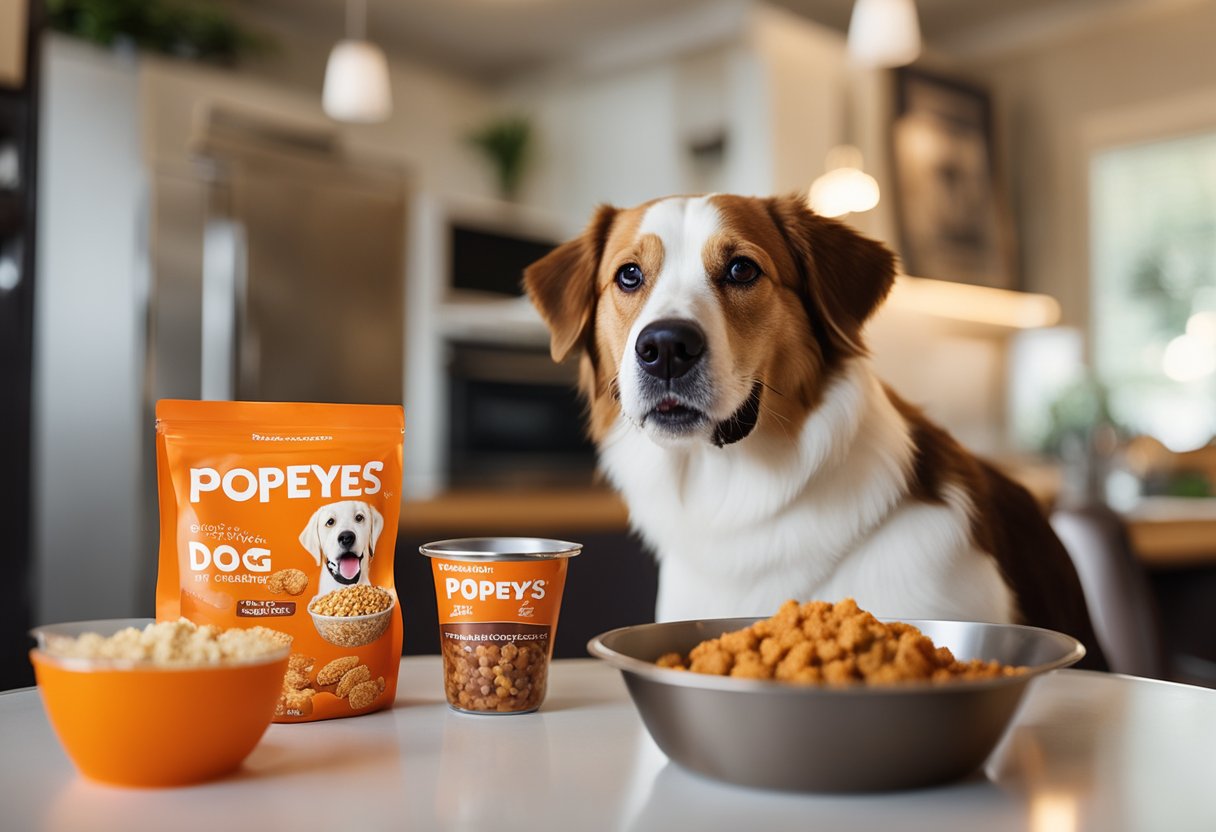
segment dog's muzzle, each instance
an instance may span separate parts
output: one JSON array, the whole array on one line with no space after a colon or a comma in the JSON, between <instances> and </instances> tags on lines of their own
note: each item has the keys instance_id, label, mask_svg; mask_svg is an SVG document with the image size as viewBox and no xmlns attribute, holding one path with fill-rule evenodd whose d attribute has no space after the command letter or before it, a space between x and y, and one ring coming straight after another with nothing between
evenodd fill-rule
<instances>
[{"instance_id":1,"label":"dog's muzzle","mask_svg":"<svg viewBox=\"0 0 1216 832\"><path fill-rule=\"evenodd\" d=\"M704 332L696 322L685 319L659 319L645 326L637 336L634 346L638 366L643 372L638 380L643 399L652 403L642 420L665 434L674 436L687 435L699 429L706 421L706 411L709 401L703 359L707 352Z\"/></svg>"},{"instance_id":2,"label":"dog's muzzle","mask_svg":"<svg viewBox=\"0 0 1216 832\"><path fill-rule=\"evenodd\" d=\"M336 582L345 585L352 585L358 582L362 568L362 556L350 551L341 553L336 560L326 560L326 566L330 574Z\"/></svg>"},{"instance_id":3,"label":"dog's muzzle","mask_svg":"<svg viewBox=\"0 0 1216 832\"><path fill-rule=\"evenodd\" d=\"M698 431L707 423L712 394L706 369L707 342L704 330L693 320L672 318L653 321L641 330L634 345L638 366L646 373L638 380L643 396L654 404L642 418L643 422L670 436L688 435ZM758 419L763 385L756 381L745 401L725 420L713 425L711 440L718 448L735 443L749 435L755 427Z\"/></svg>"}]
</instances>

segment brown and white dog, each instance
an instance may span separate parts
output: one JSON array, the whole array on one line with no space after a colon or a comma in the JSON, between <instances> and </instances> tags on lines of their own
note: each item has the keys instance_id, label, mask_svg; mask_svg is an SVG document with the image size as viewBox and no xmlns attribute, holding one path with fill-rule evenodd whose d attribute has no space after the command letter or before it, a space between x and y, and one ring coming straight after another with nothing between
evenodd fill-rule
<instances>
[{"instance_id":1,"label":"brown and white dog","mask_svg":"<svg viewBox=\"0 0 1216 832\"><path fill-rule=\"evenodd\" d=\"M661 199L628 209L600 207L583 234L527 268L524 285L551 330L553 359L580 354L580 387L589 404L590 434L598 446L602 468L627 502L632 524L656 553L660 564L658 620L771 614L786 598L836 600L849 596L879 616L1019 622L1065 631L1084 641L1093 666L1102 663L1076 572L1030 494L972 454L874 377L860 331L894 284L894 257L885 247L807 209L801 199L713 195Z\"/></svg>"}]
</instances>

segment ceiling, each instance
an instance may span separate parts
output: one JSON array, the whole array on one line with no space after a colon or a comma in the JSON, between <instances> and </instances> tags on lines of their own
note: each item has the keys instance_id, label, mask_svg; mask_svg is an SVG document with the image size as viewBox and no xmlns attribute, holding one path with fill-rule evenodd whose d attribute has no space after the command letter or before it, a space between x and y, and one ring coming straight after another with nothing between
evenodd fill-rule
<instances>
[{"instance_id":1,"label":"ceiling","mask_svg":"<svg viewBox=\"0 0 1216 832\"><path fill-rule=\"evenodd\" d=\"M742 6L745 0L432 0L368 0L368 35L391 52L481 80L495 80L596 49L607 34L632 30L674 18L699 6ZM1177 4L1180 0L917 0L923 38L928 47L947 53L968 54L1009 45L1011 37L1025 43L1067 25L1073 31L1119 11ZM340 36L344 23L344 0L242 0L245 7L331 37ZM845 32L854 0L768 0L817 22Z\"/></svg>"},{"instance_id":2,"label":"ceiling","mask_svg":"<svg viewBox=\"0 0 1216 832\"><path fill-rule=\"evenodd\" d=\"M1055 8L1082 5L1075 0L915 0L924 40L930 44L939 45L957 40L972 31L998 26ZM774 4L786 7L822 24L846 31L854 0L773 0ZM1088 3L1096 8L1101 1Z\"/></svg>"}]
</instances>

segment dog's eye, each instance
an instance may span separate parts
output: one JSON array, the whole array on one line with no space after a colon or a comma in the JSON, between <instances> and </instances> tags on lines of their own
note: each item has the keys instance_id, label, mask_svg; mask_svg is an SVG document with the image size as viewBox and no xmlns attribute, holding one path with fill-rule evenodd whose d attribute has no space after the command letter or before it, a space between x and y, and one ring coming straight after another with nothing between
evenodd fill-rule
<instances>
[{"instance_id":1,"label":"dog's eye","mask_svg":"<svg viewBox=\"0 0 1216 832\"><path fill-rule=\"evenodd\" d=\"M616 272L615 281L620 289L625 292L633 292L640 288L643 282L643 275L639 266L633 263L629 263L620 267Z\"/></svg>"},{"instance_id":2,"label":"dog's eye","mask_svg":"<svg viewBox=\"0 0 1216 832\"><path fill-rule=\"evenodd\" d=\"M760 269L754 261L744 257L736 257L728 264L725 281L736 284L748 284L756 280L761 274Z\"/></svg>"},{"instance_id":3,"label":"dog's eye","mask_svg":"<svg viewBox=\"0 0 1216 832\"><path fill-rule=\"evenodd\" d=\"M331 518L327 519L325 524L327 527L331 527L335 525L335 520L334 518Z\"/></svg>"},{"instance_id":4,"label":"dog's eye","mask_svg":"<svg viewBox=\"0 0 1216 832\"><path fill-rule=\"evenodd\" d=\"M355 515L355 521L361 523L364 519L364 515L361 513L359 513Z\"/></svg>"}]
</instances>

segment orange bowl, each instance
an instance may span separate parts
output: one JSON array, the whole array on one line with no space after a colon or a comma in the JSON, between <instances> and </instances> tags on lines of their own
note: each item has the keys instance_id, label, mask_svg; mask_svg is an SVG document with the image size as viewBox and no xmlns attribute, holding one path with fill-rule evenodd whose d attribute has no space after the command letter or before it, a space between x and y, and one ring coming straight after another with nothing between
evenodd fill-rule
<instances>
[{"instance_id":1,"label":"orange bowl","mask_svg":"<svg viewBox=\"0 0 1216 832\"><path fill-rule=\"evenodd\" d=\"M60 658L35 648L30 654L42 699L51 724L72 761L85 776L104 782L127 786L159 787L185 785L217 777L236 769L257 744L273 718L287 664L289 647L252 662L165 667L146 662ZM88 631L108 636L130 625L140 629L151 621L147 619L123 619L52 625L32 631L43 648L47 636L75 636Z\"/></svg>"}]
</instances>

